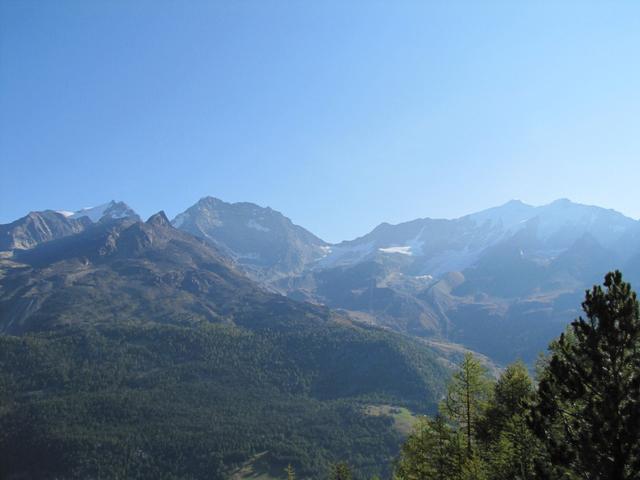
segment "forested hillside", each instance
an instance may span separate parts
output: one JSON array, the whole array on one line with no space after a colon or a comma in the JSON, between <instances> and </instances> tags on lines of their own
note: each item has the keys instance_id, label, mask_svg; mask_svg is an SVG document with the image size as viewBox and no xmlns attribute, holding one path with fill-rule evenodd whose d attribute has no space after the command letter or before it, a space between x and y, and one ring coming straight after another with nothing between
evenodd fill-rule
<instances>
[{"instance_id":1,"label":"forested hillside","mask_svg":"<svg viewBox=\"0 0 640 480\"><path fill-rule=\"evenodd\" d=\"M348 459L358 478L387 473L404 437L389 417L370 415L369 406L381 404L401 405L417 412L435 412L447 375L446 363L423 342L372 327L357 325L323 307L300 303L263 290L240 273L213 248L171 226L162 213L143 223L131 218L107 220L1 260L0 299L0 431L1 471L6 478L113 478L222 479L259 453L265 468L279 475L290 462L304 479L327 475L331 464Z\"/></svg>"},{"instance_id":2,"label":"forested hillside","mask_svg":"<svg viewBox=\"0 0 640 480\"><path fill-rule=\"evenodd\" d=\"M0 418L2 470L6 478L130 478L225 478L233 467L266 450L268 463L277 471L291 461L300 474L311 479L327 472L331 463L348 458L361 478L387 471L402 439L389 418L366 415L367 404L389 403L408 406L414 411L433 411L445 376L433 357L421 346L379 331L337 325L285 333L268 332L254 333L241 328L214 325L195 328L154 325L124 324L97 328L72 327L18 337L0 336L0 383L3 392Z\"/></svg>"}]
</instances>

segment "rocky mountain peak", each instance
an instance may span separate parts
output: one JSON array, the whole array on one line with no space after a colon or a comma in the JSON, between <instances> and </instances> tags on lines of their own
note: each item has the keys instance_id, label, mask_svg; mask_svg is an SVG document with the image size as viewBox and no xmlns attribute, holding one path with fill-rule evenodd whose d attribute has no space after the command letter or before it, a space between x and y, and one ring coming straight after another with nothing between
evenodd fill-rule
<instances>
[{"instance_id":1,"label":"rocky mountain peak","mask_svg":"<svg viewBox=\"0 0 640 480\"><path fill-rule=\"evenodd\" d=\"M145 222L149 225L157 226L162 227L167 227L171 226L171 223L163 210L162 210L152 216Z\"/></svg>"},{"instance_id":2,"label":"rocky mountain peak","mask_svg":"<svg viewBox=\"0 0 640 480\"><path fill-rule=\"evenodd\" d=\"M172 222L174 227L213 243L232 258L252 277L268 283L272 280L299 273L309 264L326 255L326 243L303 228L294 224L291 220L276 210L247 202L228 203L214 197L204 197L184 212L176 216Z\"/></svg>"},{"instance_id":3,"label":"rocky mountain peak","mask_svg":"<svg viewBox=\"0 0 640 480\"><path fill-rule=\"evenodd\" d=\"M84 208L75 212L67 218L79 219L85 217L89 218L94 223L98 222L104 219L111 219L132 218L138 220L140 219L136 212L124 202L112 200L104 204L93 207Z\"/></svg>"}]
</instances>

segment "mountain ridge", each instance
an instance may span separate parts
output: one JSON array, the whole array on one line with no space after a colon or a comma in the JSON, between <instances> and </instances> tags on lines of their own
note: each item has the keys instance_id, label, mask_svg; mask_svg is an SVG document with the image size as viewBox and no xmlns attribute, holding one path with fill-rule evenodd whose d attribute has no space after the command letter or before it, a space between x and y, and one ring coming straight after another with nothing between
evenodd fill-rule
<instances>
[{"instance_id":1,"label":"mountain ridge","mask_svg":"<svg viewBox=\"0 0 640 480\"><path fill-rule=\"evenodd\" d=\"M396 224L382 223L363 236L331 245L291 221L279 211L247 202L228 203L213 197L204 197L170 221L173 226L201 239L264 288L304 301L343 311L354 320L369 322L407 334L463 343L502 362L520 355L531 360L576 312L565 309L567 295L574 297L607 270L616 267L628 270L630 279L640 278L640 223L614 210L560 199L542 206L532 206L518 200L453 219L422 218ZM476 341L484 328L502 333L488 344ZM457 279L453 288L431 289L452 273ZM543 319L534 323L529 311ZM537 305L534 309L527 310L525 305ZM470 323L469 318L477 318L477 324ZM166 215L159 222L168 223Z\"/></svg>"}]
</instances>

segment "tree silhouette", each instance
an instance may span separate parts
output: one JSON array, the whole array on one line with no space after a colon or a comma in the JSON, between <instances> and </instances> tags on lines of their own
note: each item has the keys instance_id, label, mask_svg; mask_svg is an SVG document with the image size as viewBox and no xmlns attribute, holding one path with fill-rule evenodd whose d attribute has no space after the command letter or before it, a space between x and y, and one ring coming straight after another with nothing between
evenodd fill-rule
<instances>
[{"instance_id":1,"label":"tree silhouette","mask_svg":"<svg viewBox=\"0 0 640 480\"><path fill-rule=\"evenodd\" d=\"M547 366L543 371L539 386L539 398L533 410L531 424L536 434L543 442L549 455L550 462L558 474L575 474L579 478L594 480L630 480L639 478L640 464L640 322L638 301L629 284L623 281L621 273L617 271L606 274L603 288L595 285L587 294L582 306L587 318L578 317L551 347L552 355Z\"/></svg>"}]
</instances>

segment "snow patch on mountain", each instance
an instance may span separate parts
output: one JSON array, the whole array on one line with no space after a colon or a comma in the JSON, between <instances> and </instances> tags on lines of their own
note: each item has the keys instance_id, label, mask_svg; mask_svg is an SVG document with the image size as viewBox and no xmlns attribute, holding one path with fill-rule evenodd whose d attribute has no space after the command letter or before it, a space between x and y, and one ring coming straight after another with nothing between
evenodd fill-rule
<instances>
[{"instance_id":1,"label":"snow patch on mountain","mask_svg":"<svg viewBox=\"0 0 640 480\"><path fill-rule=\"evenodd\" d=\"M72 214L70 218L75 218L88 217L91 221L95 223L99 221L103 216L105 212L108 208L112 206L112 202L94 207L86 207Z\"/></svg>"},{"instance_id":2,"label":"snow patch on mountain","mask_svg":"<svg viewBox=\"0 0 640 480\"><path fill-rule=\"evenodd\" d=\"M425 275L419 275L414 277L415 279L420 280L429 281L433 280L433 276L428 274L423 274Z\"/></svg>"},{"instance_id":3,"label":"snow patch on mountain","mask_svg":"<svg viewBox=\"0 0 640 480\"><path fill-rule=\"evenodd\" d=\"M511 201L501 206L492 208L460 218L471 220L479 227L490 227L493 231L493 241L489 244L494 244L508 237L525 228L531 227L535 229L537 238L544 242L565 237L564 242L567 246L585 233L589 233L604 245L610 247L631 227L637 222L613 210L604 209L599 207L574 203L567 199L559 199L549 204L535 207L516 200Z\"/></svg>"},{"instance_id":4,"label":"snow patch on mountain","mask_svg":"<svg viewBox=\"0 0 640 480\"><path fill-rule=\"evenodd\" d=\"M77 219L83 217L88 217L91 221L95 223L99 222L102 218L107 217L113 219L118 219L130 217L137 217L137 214L123 202L110 201L108 203L93 207L87 207L75 212L67 218L72 218Z\"/></svg>"},{"instance_id":5,"label":"snow patch on mountain","mask_svg":"<svg viewBox=\"0 0 640 480\"><path fill-rule=\"evenodd\" d=\"M378 250L381 252L386 253L399 254L411 256L413 255L411 246L392 246L394 247L389 247L379 248Z\"/></svg>"}]
</instances>

